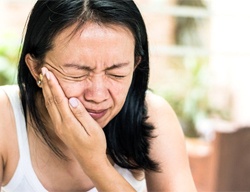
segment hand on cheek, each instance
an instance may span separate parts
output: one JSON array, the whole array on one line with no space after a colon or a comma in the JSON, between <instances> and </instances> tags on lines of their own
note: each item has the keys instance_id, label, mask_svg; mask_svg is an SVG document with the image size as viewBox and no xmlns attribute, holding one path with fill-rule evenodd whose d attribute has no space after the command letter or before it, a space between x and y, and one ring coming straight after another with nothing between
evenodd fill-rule
<instances>
[{"instance_id":1,"label":"hand on cheek","mask_svg":"<svg viewBox=\"0 0 250 192\"><path fill-rule=\"evenodd\" d=\"M94 156L100 159L106 158L106 141L104 133L101 127L94 120L88 113L80 101L76 98L72 98L68 99L65 95L62 89L53 73L46 68L42 68L43 79L42 88L43 93L46 107L51 118L53 124L53 128L55 132L58 136L72 151L75 156L84 160L87 164Z\"/></svg>"}]
</instances>

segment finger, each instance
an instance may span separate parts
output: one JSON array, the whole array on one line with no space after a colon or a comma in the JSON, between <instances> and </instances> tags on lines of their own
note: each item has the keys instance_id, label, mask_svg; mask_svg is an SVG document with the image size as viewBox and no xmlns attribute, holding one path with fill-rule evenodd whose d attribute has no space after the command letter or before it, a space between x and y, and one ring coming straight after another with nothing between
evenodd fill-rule
<instances>
[{"instance_id":1,"label":"finger","mask_svg":"<svg viewBox=\"0 0 250 192\"><path fill-rule=\"evenodd\" d=\"M80 122L75 118L68 105L68 100L65 95L53 73L49 71L45 68L42 69L44 76L44 81L42 86L43 88L43 92L45 100L45 104L53 123L55 132L56 132L61 139L65 142L67 142L69 136L75 132L79 133L81 132L79 132L82 128L82 126ZM82 132L81 133L83 137L86 133L86 131Z\"/></svg>"},{"instance_id":2,"label":"finger","mask_svg":"<svg viewBox=\"0 0 250 192\"><path fill-rule=\"evenodd\" d=\"M61 121L62 119L62 114L61 114L59 106L63 105L63 101L64 102L66 107L67 103L67 100L58 82L55 77L51 72L46 69L48 68L42 68L42 72L44 75L42 86L43 93L46 107L50 115L50 116L53 120L54 121Z\"/></svg>"},{"instance_id":3,"label":"finger","mask_svg":"<svg viewBox=\"0 0 250 192\"><path fill-rule=\"evenodd\" d=\"M98 123L91 117L85 108L80 101L76 98L70 98L69 100L69 104L72 112L74 115L82 125L86 131L88 135L90 135L94 134L94 132L102 130Z\"/></svg>"}]
</instances>

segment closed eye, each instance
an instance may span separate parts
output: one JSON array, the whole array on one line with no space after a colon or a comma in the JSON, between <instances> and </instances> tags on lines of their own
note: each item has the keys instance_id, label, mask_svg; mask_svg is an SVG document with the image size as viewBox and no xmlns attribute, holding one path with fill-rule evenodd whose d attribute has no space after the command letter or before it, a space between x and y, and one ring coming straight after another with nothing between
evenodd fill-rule
<instances>
[{"instance_id":1,"label":"closed eye","mask_svg":"<svg viewBox=\"0 0 250 192\"><path fill-rule=\"evenodd\" d=\"M87 76L88 75L83 75L79 76L73 76L69 78L76 79L81 79Z\"/></svg>"},{"instance_id":2,"label":"closed eye","mask_svg":"<svg viewBox=\"0 0 250 192\"><path fill-rule=\"evenodd\" d=\"M114 75L110 74L110 76L112 76L116 78L122 79L123 78L127 76L123 75Z\"/></svg>"},{"instance_id":3,"label":"closed eye","mask_svg":"<svg viewBox=\"0 0 250 192\"><path fill-rule=\"evenodd\" d=\"M71 80L76 81L81 81L85 79L88 75L82 75L80 76L69 76L65 78Z\"/></svg>"},{"instance_id":4,"label":"closed eye","mask_svg":"<svg viewBox=\"0 0 250 192\"><path fill-rule=\"evenodd\" d=\"M116 79L121 79L126 77L126 75L121 75L111 74L107 74L110 76Z\"/></svg>"}]
</instances>

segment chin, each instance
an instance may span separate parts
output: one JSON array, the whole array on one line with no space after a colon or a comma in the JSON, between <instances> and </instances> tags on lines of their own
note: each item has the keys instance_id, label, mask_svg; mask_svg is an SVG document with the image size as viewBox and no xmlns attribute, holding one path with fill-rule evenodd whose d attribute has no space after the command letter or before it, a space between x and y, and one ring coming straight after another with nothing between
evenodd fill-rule
<instances>
[{"instance_id":1,"label":"chin","mask_svg":"<svg viewBox=\"0 0 250 192\"><path fill-rule=\"evenodd\" d=\"M104 123L98 123L101 128L104 129L108 123L102 124Z\"/></svg>"},{"instance_id":2,"label":"chin","mask_svg":"<svg viewBox=\"0 0 250 192\"><path fill-rule=\"evenodd\" d=\"M106 127L108 124L114 117L113 117L109 119L105 119L98 121L97 119L96 121L98 124L102 129Z\"/></svg>"}]
</instances>

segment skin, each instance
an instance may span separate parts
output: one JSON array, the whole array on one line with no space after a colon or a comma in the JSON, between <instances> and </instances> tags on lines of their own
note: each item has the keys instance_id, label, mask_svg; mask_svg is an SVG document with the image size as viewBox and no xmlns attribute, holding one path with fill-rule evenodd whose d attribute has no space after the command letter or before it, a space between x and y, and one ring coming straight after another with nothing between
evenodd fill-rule
<instances>
[{"instance_id":1,"label":"skin","mask_svg":"<svg viewBox=\"0 0 250 192\"><path fill-rule=\"evenodd\" d=\"M37 70L38 62L27 53L26 62L32 74L37 81L42 73L42 94L38 98L43 96L46 103L38 105L46 120L49 134L53 137L56 144L70 159L70 164L58 158L41 142L34 133L32 128L28 123L28 134L30 146L32 165L39 179L45 188L50 191L61 190L75 191L79 190L86 191L95 186L99 191L135 191L114 168L112 162L106 154L106 140L102 128L119 112L123 105L133 76L133 72L141 58L134 58L134 51L135 43L132 33L124 27L116 25L100 25L90 22L85 24L81 30L72 36L70 36L74 26L68 28L61 32L54 40L54 48L46 54L43 67ZM174 112L165 100L149 92L146 99L148 107L149 122L154 124L156 128L153 134L159 136L151 141L150 156L160 162L161 172L159 173L149 171L145 173L139 171L135 175L137 179L146 178L148 191L195 191L194 185L189 168L182 131ZM9 133L5 130L6 124L0 125L0 184L7 184L15 170L19 158L17 142L8 143L8 138L16 141L15 126L12 122ZM0 121L14 122L11 108L5 94L0 92L0 103L10 114L1 111Z\"/></svg>"}]
</instances>

